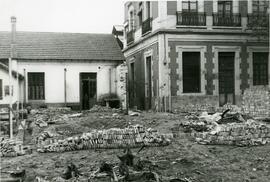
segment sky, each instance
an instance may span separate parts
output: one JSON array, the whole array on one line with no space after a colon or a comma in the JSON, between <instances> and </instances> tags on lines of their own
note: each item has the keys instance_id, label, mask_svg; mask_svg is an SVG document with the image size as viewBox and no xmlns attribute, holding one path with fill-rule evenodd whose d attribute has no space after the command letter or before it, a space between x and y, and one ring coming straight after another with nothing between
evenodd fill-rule
<instances>
[{"instance_id":1,"label":"sky","mask_svg":"<svg viewBox=\"0 0 270 182\"><path fill-rule=\"evenodd\" d=\"M124 0L0 0L0 31L11 31L10 17L15 15L17 19L17 23L16 27L17 31L53 32L65 32L88 33L111 33L113 25L121 25L124 21Z\"/></svg>"}]
</instances>

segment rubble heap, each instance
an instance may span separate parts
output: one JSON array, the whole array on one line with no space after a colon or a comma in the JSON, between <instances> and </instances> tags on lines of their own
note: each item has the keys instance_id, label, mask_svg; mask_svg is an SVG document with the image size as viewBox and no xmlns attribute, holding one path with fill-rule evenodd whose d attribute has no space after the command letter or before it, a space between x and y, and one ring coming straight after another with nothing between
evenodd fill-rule
<instances>
[{"instance_id":1,"label":"rubble heap","mask_svg":"<svg viewBox=\"0 0 270 182\"><path fill-rule=\"evenodd\" d=\"M18 141L9 139L2 139L0 143L0 156L3 157L14 157L20 155L24 154L23 153L22 141Z\"/></svg>"},{"instance_id":2,"label":"rubble heap","mask_svg":"<svg viewBox=\"0 0 270 182\"><path fill-rule=\"evenodd\" d=\"M209 132L193 132L192 131L191 136L195 137L195 139L198 143L203 144L214 144L229 145L246 146L263 145L269 143L270 143L270 125L263 123L250 119L249 118L246 122L240 123L230 123L217 125L216 128Z\"/></svg>"},{"instance_id":3,"label":"rubble heap","mask_svg":"<svg viewBox=\"0 0 270 182\"><path fill-rule=\"evenodd\" d=\"M120 148L133 147L131 148L146 146L164 146L169 144L170 142L171 135L160 134L156 130L150 129L152 128L147 129L139 125L131 126L127 128L122 129L118 128L113 128L106 130L95 130L88 133L84 133L80 136L76 136L63 139L51 144L42 146L37 150L40 152L62 152L67 151L87 149L116 148Z\"/></svg>"},{"instance_id":4,"label":"rubble heap","mask_svg":"<svg viewBox=\"0 0 270 182\"><path fill-rule=\"evenodd\" d=\"M245 90L243 97L242 107L243 107L244 112L252 116L257 117L257 116L262 117L270 117L270 88L266 86L254 86L250 88Z\"/></svg>"},{"instance_id":5,"label":"rubble heap","mask_svg":"<svg viewBox=\"0 0 270 182\"><path fill-rule=\"evenodd\" d=\"M121 110L119 109L107 107L99 105L94 105L91 109L86 112L115 112L113 113L121 112Z\"/></svg>"}]
</instances>

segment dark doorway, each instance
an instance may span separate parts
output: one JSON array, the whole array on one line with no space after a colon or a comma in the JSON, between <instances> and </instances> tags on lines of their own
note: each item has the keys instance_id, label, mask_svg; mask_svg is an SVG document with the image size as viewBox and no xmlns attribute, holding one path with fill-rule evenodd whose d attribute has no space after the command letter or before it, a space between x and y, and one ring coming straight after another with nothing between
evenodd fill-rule
<instances>
[{"instance_id":1,"label":"dark doorway","mask_svg":"<svg viewBox=\"0 0 270 182\"><path fill-rule=\"evenodd\" d=\"M146 110L152 109L151 108L152 92L152 81L151 74L152 70L151 65L151 56L147 57L146 58L146 72L145 74L146 78L146 82L145 87L146 85Z\"/></svg>"},{"instance_id":2,"label":"dark doorway","mask_svg":"<svg viewBox=\"0 0 270 182\"><path fill-rule=\"evenodd\" d=\"M97 98L96 94L97 92L96 90L97 88L96 73L80 73L80 87L81 89L80 93L81 107L83 110L90 109L96 102L96 98Z\"/></svg>"},{"instance_id":3,"label":"dark doorway","mask_svg":"<svg viewBox=\"0 0 270 182\"><path fill-rule=\"evenodd\" d=\"M235 104L235 93L234 95L235 89L235 81L234 77L235 73L234 68L234 59L235 53L233 52L220 52L218 56L219 74L219 102L220 106L222 106L227 103L230 103Z\"/></svg>"}]
</instances>

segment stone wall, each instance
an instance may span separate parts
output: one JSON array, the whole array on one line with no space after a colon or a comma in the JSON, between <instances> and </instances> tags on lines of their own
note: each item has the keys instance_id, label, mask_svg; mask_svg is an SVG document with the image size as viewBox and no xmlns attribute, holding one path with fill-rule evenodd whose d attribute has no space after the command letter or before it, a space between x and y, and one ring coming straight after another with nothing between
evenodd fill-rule
<instances>
[{"instance_id":1,"label":"stone wall","mask_svg":"<svg viewBox=\"0 0 270 182\"><path fill-rule=\"evenodd\" d=\"M172 99L172 106L173 112L177 113L180 112L200 112L204 111L211 112L215 112L218 105L218 96L212 96L208 95L210 96L173 96Z\"/></svg>"},{"instance_id":2,"label":"stone wall","mask_svg":"<svg viewBox=\"0 0 270 182\"><path fill-rule=\"evenodd\" d=\"M254 86L250 88L245 90L243 96L242 106L244 113L251 115L249 116L260 117L270 117L270 90L269 86Z\"/></svg>"},{"instance_id":3,"label":"stone wall","mask_svg":"<svg viewBox=\"0 0 270 182\"><path fill-rule=\"evenodd\" d=\"M127 93L126 88L126 73L128 72L126 63L124 63L122 64L117 66L116 70L116 74L117 90L117 95L120 99L120 104L122 108L122 109L126 109L126 97Z\"/></svg>"}]
</instances>

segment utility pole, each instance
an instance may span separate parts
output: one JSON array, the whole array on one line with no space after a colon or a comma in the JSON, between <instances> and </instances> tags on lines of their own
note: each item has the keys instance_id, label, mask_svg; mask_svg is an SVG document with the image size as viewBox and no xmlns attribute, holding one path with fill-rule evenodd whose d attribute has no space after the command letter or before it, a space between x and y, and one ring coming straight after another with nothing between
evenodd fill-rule
<instances>
[{"instance_id":1,"label":"utility pole","mask_svg":"<svg viewBox=\"0 0 270 182\"><path fill-rule=\"evenodd\" d=\"M9 113L10 131L10 139L14 138L13 137L13 122L12 105L13 96L12 89L12 59L14 58L15 50L15 44L16 26L16 17L12 16L11 19L12 30L11 31L11 45L10 50L9 67L9 94L10 98L9 103Z\"/></svg>"}]
</instances>

